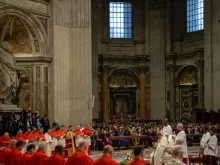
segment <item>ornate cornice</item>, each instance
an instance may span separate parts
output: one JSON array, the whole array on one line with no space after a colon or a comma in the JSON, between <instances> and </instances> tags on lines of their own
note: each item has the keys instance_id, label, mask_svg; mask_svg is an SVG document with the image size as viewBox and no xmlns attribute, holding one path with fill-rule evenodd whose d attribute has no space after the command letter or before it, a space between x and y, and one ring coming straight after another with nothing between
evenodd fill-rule
<instances>
[{"instance_id":1,"label":"ornate cornice","mask_svg":"<svg viewBox=\"0 0 220 165\"><path fill-rule=\"evenodd\" d=\"M166 0L149 0L149 7L153 9L158 8L162 8L166 7Z\"/></svg>"},{"instance_id":2,"label":"ornate cornice","mask_svg":"<svg viewBox=\"0 0 220 165\"><path fill-rule=\"evenodd\" d=\"M200 49L195 49L192 51L177 53L172 53L166 54L166 60L173 60L175 56L175 60L179 60L190 59L194 59L203 58L204 54L204 48L198 48Z\"/></svg>"},{"instance_id":3,"label":"ornate cornice","mask_svg":"<svg viewBox=\"0 0 220 165\"><path fill-rule=\"evenodd\" d=\"M108 55L102 54L100 55L99 56L99 60L104 61L111 61L111 62L115 61L119 62L117 61L126 61L141 62L148 62L150 61L149 56L150 55L137 55L133 56L127 55Z\"/></svg>"},{"instance_id":4,"label":"ornate cornice","mask_svg":"<svg viewBox=\"0 0 220 165\"><path fill-rule=\"evenodd\" d=\"M16 57L15 56L16 62L21 63L51 63L52 62L52 58L51 57L39 56L33 56L29 57Z\"/></svg>"}]
</instances>

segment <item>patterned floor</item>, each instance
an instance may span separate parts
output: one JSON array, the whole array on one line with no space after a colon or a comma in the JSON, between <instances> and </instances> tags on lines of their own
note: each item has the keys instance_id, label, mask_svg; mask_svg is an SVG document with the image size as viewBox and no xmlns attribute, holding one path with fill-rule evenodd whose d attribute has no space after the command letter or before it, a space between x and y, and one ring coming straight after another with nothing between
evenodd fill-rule
<instances>
[{"instance_id":1,"label":"patterned floor","mask_svg":"<svg viewBox=\"0 0 220 165\"><path fill-rule=\"evenodd\" d=\"M116 151L113 158L115 160L118 162L120 162L125 158L127 153L131 151L132 150L123 150L119 151ZM192 147L188 147L188 154L191 155L196 155L194 156L198 155L199 149L199 147L195 147L196 146ZM102 152L98 151L93 151L93 152L91 156L92 159L95 160L101 156L102 154ZM146 153L149 158L149 154L154 150L152 148L148 148L147 150L146 148Z\"/></svg>"}]
</instances>

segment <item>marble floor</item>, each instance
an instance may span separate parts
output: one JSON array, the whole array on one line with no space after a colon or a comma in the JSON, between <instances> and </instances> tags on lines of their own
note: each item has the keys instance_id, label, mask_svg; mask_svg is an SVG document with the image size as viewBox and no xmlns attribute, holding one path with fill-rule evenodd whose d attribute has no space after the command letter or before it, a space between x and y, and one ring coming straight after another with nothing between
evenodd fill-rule
<instances>
[{"instance_id":1,"label":"marble floor","mask_svg":"<svg viewBox=\"0 0 220 165\"><path fill-rule=\"evenodd\" d=\"M132 150L123 150L119 151L115 151L115 153L113 159L118 162L120 162L125 158L127 153L131 151ZM199 153L199 148L198 146L194 146L192 147L188 147L188 154L191 155L195 155L195 156L199 154L198 151ZM102 154L102 152L100 151L93 151L91 157L94 161L95 160L101 156ZM146 151L146 155L148 155L154 150L151 148L147 148Z\"/></svg>"}]
</instances>

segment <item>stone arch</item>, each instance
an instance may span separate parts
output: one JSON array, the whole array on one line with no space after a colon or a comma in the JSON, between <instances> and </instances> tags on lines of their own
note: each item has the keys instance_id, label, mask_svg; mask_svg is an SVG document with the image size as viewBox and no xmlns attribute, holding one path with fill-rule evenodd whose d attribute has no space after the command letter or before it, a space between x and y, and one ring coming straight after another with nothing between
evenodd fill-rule
<instances>
[{"instance_id":1,"label":"stone arch","mask_svg":"<svg viewBox=\"0 0 220 165\"><path fill-rule=\"evenodd\" d=\"M136 72L131 69L127 68L119 67L121 68L117 68L111 71L108 76L109 87L114 87L112 86L119 87L138 87L139 85L139 78Z\"/></svg>"},{"instance_id":2,"label":"stone arch","mask_svg":"<svg viewBox=\"0 0 220 165\"><path fill-rule=\"evenodd\" d=\"M40 54L42 56L47 56L49 55L48 46L48 42L47 35L45 31L43 26L36 16L35 16L31 13L26 10L22 9L12 6L2 5L4 6L0 6L0 19L5 16L15 16L21 19L22 21L27 23L33 31L36 36L37 39L39 44ZM3 33L2 35L4 35Z\"/></svg>"}]
</instances>

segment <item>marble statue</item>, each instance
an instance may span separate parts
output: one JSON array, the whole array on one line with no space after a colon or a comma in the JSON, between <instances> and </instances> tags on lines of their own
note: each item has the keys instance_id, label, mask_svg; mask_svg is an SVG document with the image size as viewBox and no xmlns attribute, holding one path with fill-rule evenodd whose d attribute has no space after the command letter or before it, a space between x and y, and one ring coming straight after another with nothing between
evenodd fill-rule
<instances>
[{"instance_id":1,"label":"marble statue","mask_svg":"<svg viewBox=\"0 0 220 165\"><path fill-rule=\"evenodd\" d=\"M18 77L16 63L12 50L11 46L8 41L3 41L0 46L0 104L12 104L12 99L16 96L16 92L19 84L18 79Z\"/></svg>"}]
</instances>

